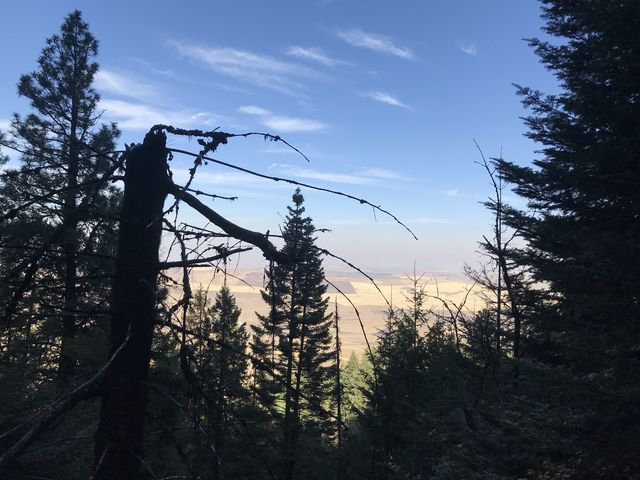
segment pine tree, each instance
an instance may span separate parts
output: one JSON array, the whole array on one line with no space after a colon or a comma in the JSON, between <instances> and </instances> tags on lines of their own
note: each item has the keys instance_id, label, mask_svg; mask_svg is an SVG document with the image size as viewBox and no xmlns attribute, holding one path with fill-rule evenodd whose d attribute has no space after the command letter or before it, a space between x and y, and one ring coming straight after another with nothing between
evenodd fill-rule
<instances>
[{"instance_id":1,"label":"pine tree","mask_svg":"<svg viewBox=\"0 0 640 480\"><path fill-rule=\"evenodd\" d=\"M223 286L217 294L213 305L209 307L206 300L206 293L201 290L195 293L196 316L191 319L198 322L196 329L200 339L195 356L196 366L194 372L200 382L198 390L202 397L195 403L201 403L201 412L196 415L203 425L206 436L203 447L207 460L204 464L205 471L210 471L214 479L221 478L219 458L227 464L227 460L233 456L226 453L235 440L230 437L230 429L226 425L235 423L234 414L242 405L246 397L245 383L248 365L245 353L248 340L248 335L244 324L238 322L241 312L234 297L227 286ZM217 455L212 454L209 444L214 446ZM230 467L226 465L227 472Z\"/></svg>"},{"instance_id":2,"label":"pine tree","mask_svg":"<svg viewBox=\"0 0 640 480\"><path fill-rule=\"evenodd\" d=\"M261 291L262 300L269 306L269 313L265 315L257 314L258 320L258 325L251 325L252 335L251 349L255 359L259 362L253 364L253 391L260 404L273 412L275 403L281 395L284 386L280 380L283 373L282 366L282 359L279 347L286 323L285 300L287 293L287 287L286 282L280 280L278 276L283 270L277 267L275 263L271 262L269 268L264 272L267 280L267 287Z\"/></svg>"},{"instance_id":3,"label":"pine tree","mask_svg":"<svg viewBox=\"0 0 640 480\"><path fill-rule=\"evenodd\" d=\"M335 358L334 391L333 393L336 410L336 439L338 450L340 451L342 447L343 428L343 397L344 389L341 377L342 370L341 363L341 352L340 329L340 317L336 298L335 303L334 319L335 329Z\"/></svg>"},{"instance_id":4,"label":"pine tree","mask_svg":"<svg viewBox=\"0 0 640 480\"><path fill-rule=\"evenodd\" d=\"M371 375L371 366L366 355L363 355L360 360L355 351L352 351L346 363L342 369L341 373L343 400L343 419L348 422L355 418L362 409L365 403L365 398L363 392L366 387L366 377Z\"/></svg>"},{"instance_id":5,"label":"pine tree","mask_svg":"<svg viewBox=\"0 0 640 480\"><path fill-rule=\"evenodd\" d=\"M376 369L376 377L371 377L368 394L368 404L365 410L365 421L371 434L373 447L376 451L376 463L382 467L399 452L407 448L407 444L409 428L415 424L419 393L423 386L422 382L425 366L425 349L423 336L415 333L414 313L419 311L416 307L408 311L390 309L387 314L385 328L380 332L377 345L373 355L373 363Z\"/></svg>"},{"instance_id":6,"label":"pine tree","mask_svg":"<svg viewBox=\"0 0 640 480\"><path fill-rule=\"evenodd\" d=\"M385 326L378 336L378 343L373 353L373 363L376 369L376 377L369 376L366 392L366 402L359 420L365 428L372 451L371 456L372 469L368 476L372 478L421 478L429 475L445 453L445 426L442 419L452 411L462 406L460 373L457 367L458 360L454 337L445 323L441 320L433 321L426 304L427 294L419 278L414 275L412 288L407 296L408 307L388 310Z\"/></svg>"},{"instance_id":7,"label":"pine tree","mask_svg":"<svg viewBox=\"0 0 640 480\"><path fill-rule=\"evenodd\" d=\"M268 283L262 297L270 304L270 315L259 316L260 324L254 330L253 352L278 373L278 379L271 378L271 386L284 405L283 426L283 461L285 478L293 479L296 462L296 446L304 418L304 426L308 431L323 430L327 419L322 410L324 405L330 398L331 361L335 353L332 348L331 314L327 314L326 286L320 253L315 244L315 228L310 218L304 216L303 197L298 188L293 196L293 206L288 207L288 212L283 229L284 246L281 252L290 262L275 265L267 273ZM258 377L264 379L264 372Z\"/></svg>"},{"instance_id":8,"label":"pine tree","mask_svg":"<svg viewBox=\"0 0 640 480\"><path fill-rule=\"evenodd\" d=\"M529 269L540 288L535 315L529 320L531 330L523 347L539 360L569 368L588 393L582 396L582 415L591 418L590 435L583 438L598 455L589 457L591 462L607 453L610 457L597 475L608 476L615 472L605 470L618 462L637 473L640 469L637 454L628 449L640 433L637 420L640 402L640 359L638 355L640 332L640 191L638 187L640 139L640 36L640 4L634 0L597 0L589 2L562 0L543 0L543 17L546 22L545 32L558 42L533 39L529 41L544 65L559 79L561 90L557 95L546 95L526 87L517 88L524 104L533 111L525 120L529 137L543 146L541 158L534 160L532 168L501 160L498 165L500 173L528 203L528 211L508 211L505 221L520 232L527 244L516 259Z\"/></svg>"},{"instance_id":9,"label":"pine tree","mask_svg":"<svg viewBox=\"0 0 640 480\"><path fill-rule=\"evenodd\" d=\"M114 189L99 179L114 166L108 156L119 133L115 125L100 125L99 96L91 86L98 67L93 60L97 54L98 42L90 32L79 11L75 11L66 17L59 34L49 38L38 60L38 70L20 77L17 93L30 101L33 112L26 116L14 114L9 135L2 135L2 144L20 151L22 166L4 172L0 184L0 198L5 207L0 218L3 229L1 254L6 285L1 302L6 325L5 343L38 330L58 344L57 371L62 378L68 378L74 373L79 353L72 342L78 332L93 324L107 308L108 274L112 269L109 257L113 255L115 232L114 211L119 198ZM30 304L38 298L38 313L30 312Z\"/></svg>"},{"instance_id":10,"label":"pine tree","mask_svg":"<svg viewBox=\"0 0 640 480\"><path fill-rule=\"evenodd\" d=\"M48 38L33 72L22 76L18 84L18 94L29 101L31 110L27 115L14 115L9 130L0 133L0 144L20 154L19 165L7 168L0 175L0 371L5 391L13 393L2 397L0 420L5 432L31 418L34 413L71 388L70 381L85 379L102 364L105 345L104 323L109 313L109 290L115 246L117 192L105 182L98 181L115 165L106 153L113 150L118 131L114 125L99 125L98 94L91 87L97 67L95 60L98 45L79 12L75 11L66 17L58 34ZM61 448L37 453L21 466L23 475L35 475L45 469L71 479L80 465L91 464L89 449L72 452ZM76 435L92 435L96 404L86 402L58 424L52 439L62 439ZM5 445L11 444L22 429L5 438Z\"/></svg>"}]
</instances>

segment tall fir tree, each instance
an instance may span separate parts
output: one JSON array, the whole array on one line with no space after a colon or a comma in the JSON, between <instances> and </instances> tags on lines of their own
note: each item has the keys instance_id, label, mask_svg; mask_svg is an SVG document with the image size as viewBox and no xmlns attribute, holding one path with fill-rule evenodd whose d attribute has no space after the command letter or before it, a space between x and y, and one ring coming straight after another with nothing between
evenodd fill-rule
<instances>
[{"instance_id":1,"label":"tall fir tree","mask_svg":"<svg viewBox=\"0 0 640 480\"><path fill-rule=\"evenodd\" d=\"M197 427L201 426L205 436L202 443L200 465L201 471L206 472L216 479L222 478L221 462L225 467L225 472L228 476L233 470L238 468L237 460L242 457L237 432L232 431L230 425L237 424L236 417L242 409L247 396L245 385L248 365L246 354L248 335L244 324L239 321L241 311L238 307L235 298L227 286L223 286L216 295L213 305L209 305L205 291L200 290L195 293L194 314L190 320L199 337L194 354L194 374L199 383L192 405ZM215 455L210 447L214 447Z\"/></svg>"},{"instance_id":2,"label":"tall fir tree","mask_svg":"<svg viewBox=\"0 0 640 480\"><path fill-rule=\"evenodd\" d=\"M324 406L331 396L331 362L335 353L332 347L331 314L327 313L328 302L320 251L315 245L315 228L310 218L305 216L304 199L298 188L293 196L293 206L289 207L283 230L284 245L281 253L289 262L276 264L266 272L267 285L262 297L270 306L270 314L259 317L259 325L254 327L253 352L277 374L277 379L259 372L260 383L258 390L269 387L284 406L282 422L283 440L283 476L288 479L294 478L296 466L296 446L303 427L309 434L318 433L327 426Z\"/></svg>"},{"instance_id":3,"label":"tall fir tree","mask_svg":"<svg viewBox=\"0 0 640 480\"><path fill-rule=\"evenodd\" d=\"M507 211L505 222L518 230L527 243L516 258L530 270L540 289L536 312L529 321L531 330L523 346L525 353L548 363L568 368L585 393L581 399L581 414L590 419L585 428L591 433L580 436L586 444L586 451L598 453L586 456L598 471L587 474L608 476L622 467L640 471L637 454L629 447L640 434L637 420L640 402L640 342L640 190L637 185L640 174L640 38L640 3L635 0L596 0L589 2L562 0L543 0L543 17L550 40L533 39L529 42L543 63L559 79L561 92L552 96L526 87L517 88L524 104L533 112L525 119L529 137L543 146L542 157L533 161L533 168L501 160L498 164L500 175L515 186L515 192L528 202L528 211Z\"/></svg>"},{"instance_id":4,"label":"tall fir tree","mask_svg":"<svg viewBox=\"0 0 640 480\"><path fill-rule=\"evenodd\" d=\"M33 112L24 117L15 113L8 134L2 136L2 144L20 152L22 166L4 171L0 183L0 197L5 207L0 218L3 233L0 251L4 284L1 301L5 325L4 344L41 332L55 348L39 359L50 365L52 356L57 358L55 369L64 380L74 374L80 352L74 342L77 333L94 324L108 309L108 280L115 243L115 213L119 195L108 183L99 180L115 165L109 155L119 134L115 125L100 124L99 96L92 86L98 67L94 60L98 50L98 43L83 20L80 12L76 10L66 17L59 34L48 38L34 72L21 76L17 93L30 101ZM35 313L30 306L35 301L39 303Z\"/></svg>"},{"instance_id":5,"label":"tall fir tree","mask_svg":"<svg viewBox=\"0 0 640 480\"><path fill-rule=\"evenodd\" d=\"M461 377L456 367L456 351L454 337L445 324L439 320L434 322L426 305L427 295L415 274L412 279L413 285L407 298L408 307L388 310L384 329L379 333L377 346L373 352L374 375L368 376L365 405L359 418L364 427L371 450L369 471L362 473L370 478L421 478L431 474L446 452L444 439L446 426L442 420L450 411L461 405Z\"/></svg>"},{"instance_id":6,"label":"tall fir tree","mask_svg":"<svg viewBox=\"0 0 640 480\"><path fill-rule=\"evenodd\" d=\"M116 208L119 201L119 193L106 182L99 181L115 166L109 154L119 133L115 125L100 125L99 96L91 86L98 67L95 61L99 45L77 10L65 18L59 33L48 38L32 73L21 76L17 93L29 101L32 112L24 116L15 113L8 130L0 133L0 144L20 154L17 167L10 163L0 176L0 343L0 371L5 391L13 393L0 399L0 421L4 432L32 417L33 413L70 388L69 383L82 380L102 364L105 345L104 323L109 314L109 290L116 236ZM60 448L39 452L14 466L17 476L35 475L44 469L72 479L80 467L91 463L88 447L71 451ZM95 418L95 404L86 403L77 408L73 415L60 422L51 438L56 440L77 435L91 436ZM17 440L13 432L2 441L5 446Z\"/></svg>"}]
</instances>

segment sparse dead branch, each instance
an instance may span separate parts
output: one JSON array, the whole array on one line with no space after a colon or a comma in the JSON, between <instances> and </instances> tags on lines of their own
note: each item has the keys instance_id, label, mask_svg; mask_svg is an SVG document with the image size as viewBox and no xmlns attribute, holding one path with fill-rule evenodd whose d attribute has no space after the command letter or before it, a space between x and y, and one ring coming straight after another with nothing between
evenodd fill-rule
<instances>
[{"instance_id":1,"label":"sparse dead branch","mask_svg":"<svg viewBox=\"0 0 640 480\"><path fill-rule=\"evenodd\" d=\"M377 384L377 377L378 369L376 361L365 328L364 323L357 308L351 299L338 287L324 276L324 281L331 286L347 300L351 306L357 318L364 338L366 343L367 348L373 368L376 386Z\"/></svg>"},{"instance_id":2,"label":"sparse dead branch","mask_svg":"<svg viewBox=\"0 0 640 480\"><path fill-rule=\"evenodd\" d=\"M369 280L380 294L389 308L391 308L391 305L389 301L383 293L373 278L358 267L352 263L345 259L339 256L334 254L327 250L322 248L318 248L318 251L324 255L329 256L338 260L339 260L355 270Z\"/></svg>"},{"instance_id":3,"label":"sparse dead branch","mask_svg":"<svg viewBox=\"0 0 640 480\"><path fill-rule=\"evenodd\" d=\"M72 410L78 403L99 393L100 387L100 383L105 374L128 342L130 337L130 330L122 344L118 347L105 364L94 376L63 397L57 400L40 411L35 416L25 423L0 436L0 439L31 424L31 428L10 448L0 458L0 473L5 469L22 454L41 434L47 430L52 423Z\"/></svg>"},{"instance_id":4,"label":"sparse dead branch","mask_svg":"<svg viewBox=\"0 0 640 480\"><path fill-rule=\"evenodd\" d=\"M231 249L214 256L191 259L160 263L160 269L166 269L180 267L211 267L211 262L213 262L226 259L232 255L252 250L252 247L241 248Z\"/></svg>"},{"instance_id":5,"label":"sparse dead branch","mask_svg":"<svg viewBox=\"0 0 640 480\"><path fill-rule=\"evenodd\" d=\"M287 261L269 240L266 234L248 230L233 223L226 219L196 198L172 182L168 183L168 192L176 198L184 202L231 236L260 248L267 259L273 259L282 262Z\"/></svg>"},{"instance_id":6,"label":"sparse dead branch","mask_svg":"<svg viewBox=\"0 0 640 480\"><path fill-rule=\"evenodd\" d=\"M218 131L217 129L210 131L205 131L193 129L183 129L161 124L153 126L151 130L164 130L172 134L191 137L199 137L210 138L212 142L216 142L216 147L220 144L226 144L228 138L240 137L259 136L263 137L264 139L282 143L298 153L309 163L308 157L295 147L283 139L279 136L267 133L257 132L250 132L238 134L232 134Z\"/></svg>"},{"instance_id":7,"label":"sparse dead branch","mask_svg":"<svg viewBox=\"0 0 640 480\"><path fill-rule=\"evenodd\" d=\"M365 199L354 196L346 193L301 182L286 178L267 175L263 174L226 162L215 159L211 157L206 156L202 159L261 178L277 182L284 182L289 184L303 187L318 191L326 192L354 200L362 204L370 206L374 209L388 216L410 233L415 240L419 240L413 231L396 216L380 206L372 203ZM170 148L171 152L181 153L190 156L197 157L197 154L182 149Z\"/></svg>"}]
</instances>

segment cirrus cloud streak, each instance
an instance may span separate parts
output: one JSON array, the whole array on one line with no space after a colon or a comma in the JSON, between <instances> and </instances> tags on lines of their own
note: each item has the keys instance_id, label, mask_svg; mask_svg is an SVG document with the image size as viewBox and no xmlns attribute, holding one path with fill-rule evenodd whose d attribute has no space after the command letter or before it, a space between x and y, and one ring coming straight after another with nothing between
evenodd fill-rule
<instances>
[{"instance_id":1,"label":"cirrus cloud streak","mask_svg":"<svg viewBox=\"0 0 640 480\"><path fill-rule=\"evenodd\" d=\"M238 108L238 112L258 117L266 127L275 131L286 133L299 132L319 132L327 129L328 125L320 121L312 119L277 115L266 109L252 105L246 105Z\"/></svg>"},{"instance_id":2,"label":"cirrus cloud streak","mask_svg":"<svg viewBox=\"0 0 640 480\"><path fill-rule=\"evenodd\" d=\"M287 52L287 55L302 59L309 60L316 62L329 67L333 67L340 64L347 65L347 62L330 57L324 53L321 49L313 47L306 48L299 46L291 46Z\"/></svg>"},{"instance_id":3,"label":"cirrus cloud streak","mask_svg":"<svg viewBox=\"0 0 640 480\"><path fill-rule=\"evenodd\" d=\"M402 102L391 94L386 92L380 91L370 91L362 94L363 97L368 98L377 102L393 106L409 109L412 107Z\"/></svg>"},{"instance_id":4,"label":"cirrus cloud streak","mask_svg":"<svg viewBox=\"0 0 640 480\"><path fill-rule=\"evenodd\" d=\"M337 32L338 37L350 45L371 50L378 53L390 55L409 60L414 60L417 58L410 48L396 45L390 38L383 35L365 32L360 29L350 29L352 30L340 31Z\"/></svg>"},{"instance_id":5,"label":"cirrus cloud streak","mask_svg":"<svg viewBox=\"0 0 640 480\"><path fill-rule=\"evenodd\" d=\"M187 109L164 109L156 106L119 100L105 99L100 101L99 108L104 110L104 117L109 120L117 122L118 126L122 128L136 130L145 130L157 124L170 124L179 125L184 128L208 126L218 124L220 119L219 117L208 112L200 112Z\"/></svg>"},{"instance_id":6,"label":"cirrus cloud streak","mask_svg":"<svg viewBox=\"0 0 640 480\"><path fill-rule=\"evenodd\" d=\"M172 40L168 43L183 57L190 59L219 74L230 77L242 82L290 94L300 93L305 88L302 79L315 79L323 77L321 73L304 65L285 61L269 56L235 48L214 46L204 46Z\"/></svg>"}]
</instances>

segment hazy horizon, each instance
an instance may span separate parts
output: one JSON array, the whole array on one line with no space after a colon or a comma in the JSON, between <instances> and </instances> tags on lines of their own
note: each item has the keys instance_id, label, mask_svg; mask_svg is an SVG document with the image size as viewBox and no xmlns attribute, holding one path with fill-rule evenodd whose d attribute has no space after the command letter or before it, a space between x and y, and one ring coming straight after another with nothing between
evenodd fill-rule
<instances>
[{"instance_id":1,"label":"hazy horizon","mask_svg":"<svg viewBox=\"0 0 640 480\"><path fill-rule=\"evenodd\" d=\"M391 10L386 3L370 3L365 11L354 1L280 2L270 5L254 0L245 3L241 15L227 15L212 28L210 19L220 15L216 5L199 1L191 8L165 2L156 12L137 2L86 3L37 1L8 3L0 22L0 38L6 45L19 44L21 49L6 49L0 74L0 129L7 130L13 111L23 114L29 110L28 102L14 94L20 75L32 71L45 38L57 30L62 19L78 6L100 44L94 85L101 97L102 121L116 121L122 133L117 146L141 141L146 131L156 123L208 130L215 128L233 132L262 131L281 136L308 156L310 162L282 143L265 142L261 137L234 139L216 151L214 157L260 172L351 194L390 211L416 233L417 241L390 217L352 200L303 187L307 211L317 227L332 230L319 236L318 244L368 271L401 272L416 270L461 271L465 262L476 262L477 241L490 230L491 217L481 204L491 193L490 182L477 162L480 157L473 140L477 141L488 157L500 156L524 164L535 158L536 145L524 136L525 127L519 119L525 112L512 84L534 85L550 93L558 87L523 39L542 34L537 1L483 3L466 1L409 3ZM219 213L249 230L277 232L295 187L266 180L212 164L200 167L192 186L206 192L239 197L235 202L205 200ZM177 182L185 181L193 159L177 156L170 164ZM197 152L199 145L172 137L169 145ZM201 222L183 206L186 221ZM6 151L12 158L8 167L17 165L19 155ZM519 205L513 194L504 199Z\"/></svg>"},{"instance_id":2,"label":"hazy horizon","mask_svg":"<svg viewBox=\"0 0 640 480\"><path fill-rule=\"evenodd\" d=\"M334 312L334 301L337 301L341 320L341 339L344 350L347 356L353 351L360 355L367 345L350 299L357 308L365 328L369 340L373 345L377 332L383 328L390 303L395 308L408 306L406 299L412 285L411 275L375 272L367 272L374 280L380 291L365 277L357 271L326 269L325 276L333 284L340 289L342 294L330 285L327 292L330 299L328 312ZM260 291L263 287L264 268L236 268L229 265L226 282L242 311L240 320L248 325L255 324L257 319L256 312L263 314L268 313L268 305L261 300ZM463 275L450 275L429 273L416 271L420 286L424 284L427 295L438 296L459 305L472 283ZM190 277L191 287L194 291L200 287L208 291L208 300L213 301L216 293L224 283L224 275L222 271L215 272L210 267L192 269ZM475 311L476 305L482 304L471 294L467 302L467 308ZM431 298L427 300L427 307L433 307L440 313L441 304L437 300ZM169 272L173 278L182 279L182 270L173 269ZM181 291L172 291L177 298Z\"/></svg>"}]
</instances>

